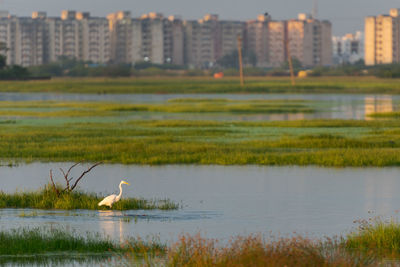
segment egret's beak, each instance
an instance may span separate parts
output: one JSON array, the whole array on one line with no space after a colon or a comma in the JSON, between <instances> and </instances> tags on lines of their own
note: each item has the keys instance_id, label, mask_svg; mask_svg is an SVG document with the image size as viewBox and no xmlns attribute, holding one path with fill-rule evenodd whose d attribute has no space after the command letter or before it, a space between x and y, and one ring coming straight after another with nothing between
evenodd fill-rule
<instances>
[{"instance_id":1,"label":"egret's beak","mask_svg":"<svg viewBox=\"0 0 400 267\"><path fill-rule=\"evenodd\" d=\"M125 182L124 183L124 184L131 185L129 183Z\"/></svg>"}]
</instances>

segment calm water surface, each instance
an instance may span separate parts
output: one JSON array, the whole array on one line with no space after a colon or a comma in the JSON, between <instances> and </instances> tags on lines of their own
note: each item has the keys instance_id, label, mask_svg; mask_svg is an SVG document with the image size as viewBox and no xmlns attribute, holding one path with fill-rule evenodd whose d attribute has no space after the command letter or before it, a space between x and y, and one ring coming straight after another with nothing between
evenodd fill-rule
<instances>
[{"instance_id":1,"label":"calm water surface","mask_svg":"<svg viewBox=\"0 0 400 267\"><path fill-rule=\"evenodd\" d=\"M209 98L213 99L217 98L237 100L265 99L296 100L305 100L316 101L310 105L318 110L316 113L308 114L297 113L295 114L243 115L229 114L179 114L167 113L157 114L155 113L143 115L139 113L137 116L129 119L184 119L229 120L255 121L270 120L291 120L314 119L370 119L367 115L377 112L386 112L395 111L400 109L400 96L394 95L334 94L114 94L106 95L84 94L66 94L44 93L0 93L0 101L20 101L43 100L72 101L96 101L111 102L109 101L132 103L158 103L177 98Z\"/></svg>"},{"instance_id":2,"label":"calm water surface","mask_svg":"<svg viewBox=\"0 0 400 267\"><path fill-rule=\"evenodd\" d=\"M242 167L224 166L165 166L159 167L143 166L103 165L94 169L82 182L81 189L106 195L118 191L117 185L122 178L130 182L131 186L124 187L123 197L168 198L183 205L182 209L175 211L135 211L117 212L81 211L40 211L8 209L0 210L0 228L4 229L22 226L60 226L80 232L99 232L121 241L130 236L159 236L162 240L173 241L182 233L196 234L200 232L209 237L225 239L235 235L258 232L266 234L285 235L295 232L317 237L343 234L357 227L353 221L360 218L365 219L376 216L397 217L397 211L400 207L400 168L351 168L335 169L311 167L266 167L246 166ZM69 168L69 164L49 164L35 163L11 168L7 167L0 167L0 190L11 192L36 189L48 182L48 169ZM77 169L77 174L85 169Z\"/></svg>"}]
</instances>

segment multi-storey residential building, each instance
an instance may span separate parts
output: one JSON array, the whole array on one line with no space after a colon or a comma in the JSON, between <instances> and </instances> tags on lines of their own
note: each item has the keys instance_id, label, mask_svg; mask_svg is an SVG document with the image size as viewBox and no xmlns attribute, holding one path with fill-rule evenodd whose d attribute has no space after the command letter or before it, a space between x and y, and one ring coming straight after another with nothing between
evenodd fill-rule
<instances>
[{"instance_id":1,"label":"multi-storey residential building","mask_svg":"<svg viewBox=\"0 0 400 267\"><path fill-rule=\"evenodd\" d=\"M316 20L302 14L297 20L283 21L272 21L268 14L260 16L255 20L246 22L236 21L220 21L217 15L206 15L202 19L194 21L184 21L180 18L175 16L167 17L157 13L149 13L137 18L132 18L130 12L119 12L108 15L107 18L91 17L88 12L63 11L60 18L48 17L42 12L34 12L31 18L19 18L12 16L5 12L0 12L0 43L6 44L8 50L1 49L0 53L7 54L8 63L26 66L41 64L58 60L61 56L96 63L105 63L109 62L133 64L144 61L160 64L169 64L186 65L194 67L212 67L221 58L238 50L238 37L243 41L243 47L248 54L253 53L257 59L257 65L261 67L274 67L282 65L287 59L289 54L298 59L306 66L329 65L331 60L331 26L329 22Z\"/></svg>"},{"instance_id":2,"label":"multi-storey residential building","mask_svg":"<svg viewBox=\"0 0 400 267\"><path fill-rule=\"evenodd\" d=\"M400 62L400 9L391 9L389 15L370 16L365 18L365 65L386 64Z\"/></svg>"},{"instance_id":3,"label":"multi-storey residential building","mask_svg":"<svg viewBox=\"0 0 400 267\"><path fill-rule=\"evenodd\" d=\"M363 33L358 31L354 34L347 34L343 36L336 36L332 37L333 55L333 63L336 64L354 63L360 60L364 60L364 37Z\"/></svg>"},{"instance_id":4,"label":"multi-storey residential building","mask_svg":"<svg viewBox=\"0 0 400 267\"><path fill-rule=\"evenodd\" d=\"M285 62L287 58L286 51L287 29L287 25L286 21L268 21L268 52L269 66L274 67L279 67Z\"/></svg>"},{"instance_id":5,"label":"multi-storey residential building","mask_svg":"<svg viewBox=\"0 0 400 267\"><path fill-rule=\"evenodd\" d=\"M77 19L80 23L80 27L81 41L80 43L81 57L82 60L91 62L96 63L108 63L111 59L111 43L110 38L109 23L106 18L90 17L90 13L83 13L79 12L77 15Z\"/></svg>"},{"instance_id":6,"label":"multi-storey residential building","mask_svg":"<svg viewBox=\"0 0 400 267\"><path fill-rule=\"evenodd\" d=\"M77 11L62 11L61 18L48 18L47 20L49 41L49 61L56 61L61 57L65 57L79 59L83 59L82 42L82 32L79 21L76 19Z\"/></svg>"},{"instance_id":7,"label":"multi-storey residential building","mask_svg":"<svg viewBox=\"0 0 400 267\"><path fill-rule=\"evenodd\" d=\"M171 44L165 53L167 55L167 63L172 63L176 65L184 65L184 33L183 22L181 18L176 16L171 16L168 18L169 22L167 25L170 25L171 29L170 36ZM169 62L168 58L172 58L172 62Z\"/></svg>"},{"instance_id":8,"label":"multi-storey residential building","mask_svg":"<svg viewBox=\"0 0 400 267\"><path fill-rule=\"evenodd\" d=\"M214 65L217 58L217 52L220 47L218 44L219 29L218 24L218 15L206 14L204 18L197 21L184 21L185 39L185 61L187 65L194 67L211 67Z\"/></svg>"},{"instance_id":9,"label":"multi-storey residential building","mask_svg":"<svg viewBox=\"0 0 400 267\"><path fill-rule=\"evenodd\" d=\"M246 25L245 40L245 50L250 53L254 53L256 57L257 61L256 63L258 67L269 67L269 40L268 42L269 36L268 26L270 18L267 14L265 15L259 15L256 20L247 21Z\"/></svg>"},{"instance_id":10,"label":"multi-storey residential building","mask_svg":"<svg viewBox=\"0 0 400 267\"><path fill-rule=\"evenodd\" d=\"M332 65L332 53L331 30L331 26L330 22L317 20L305 14L299 14L298 20L289 20L287 23L287 39L290 56L296 58L305 66Z\"/></svg>"},{"instance_id":11,"label":"multi-storey residential building","mask_svg":"<svg viewBox=\"0 0 400 267\"><path fill-rule=\"evenodd\" d=\"M185 21L184 25L185 33L185 61L189 66L198 67L212 67L216 61L226 55L230 54L238 49L237 42L238 37L243 40L244 38L246 23L238 21L219 21L217 15L213 15L207 14L204 18L197 21Z\"/></svg>"},{"instance_id":12,"label":"multi-storey residential building","mask_svg":"<svg viewBox=\"0 0 400 267\"><path fill-rule=\"evenodd\" d=\"M160 64L168 63L177 64L183 64L183 26L182 22L179 18L173 17L165 18L162 14L154 13L146 14L137 19L132 19L129 12L119 12L108 16L110 23L113 57L115 62L126 63L133 63L143 61Z\"/></svg>"},{"instance_id":13,"label":"multi-storey residential building","mask_svg":"<svg viewBox=\"0 0 400 267\"><path fill-rule=\"evenodd\" d=\"M134 32L133 29L137 30L138 26L134 27L132 25L133 22L131 17L131 13L127 11L121 11L116 13L110 14L107 17L109 24L110 33L111 39L111 55L112 61L119 63L132 63L132 48L133 50L132 41L135 40L139 40L139 35L141 38L141 33L137 33L137 31ZM134 39L133 37L133 33L136 33ZM134 47L137 48L136 44Z\"/></svg>"},{"instance_id":14,"label":"multi-storey residential building","mask_svg":"<svg viewBox=\"0 0 400 267\"><path fill-rule=\"evenodd\" d=\"M8 53L8 49L11 45L15 45L11 43L11 36L10 27L11 25L9 17L9 13L5 11L0 11L0 55L7 56L7 64L10 64L11 53Z\"/></svg>"},{"instance_id":15,"label":"multi-storey residential building","mask_svg":"<svg viewBox=\"0 0 400 267\"><path fill-rule=\"evenodd\" d=\"M220 21L218 27L219 25L219 38L217 42L218 46L217 47L218 49L216 55L217 59L222 57L225 55L231 54L233 51L237 51L238 47L238 38L243 39L244 37L245 28L246 24L244 22L236 21Z\"/></svg>"}]
</instances>

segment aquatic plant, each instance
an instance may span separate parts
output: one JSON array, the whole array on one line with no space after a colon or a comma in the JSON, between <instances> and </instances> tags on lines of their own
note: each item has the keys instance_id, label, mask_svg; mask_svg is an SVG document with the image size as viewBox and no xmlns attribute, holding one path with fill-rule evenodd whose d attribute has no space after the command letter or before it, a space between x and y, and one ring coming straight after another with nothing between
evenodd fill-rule
<instances>
[{"instance_id":1,"label":"aquatic plant","mask_svg":"<svg viewBox=\"0 0 400 267\"><path fill-rule=\"evenodd\" d=\"M400 254L400 227L399 222L392 220L384 222L381 218L375 218L371 220L361 220L358 229L349 234L343 242L345 247L350 250L360 251L367 254L378 255L382 257L392 257L399 258Z\"/></svg>"},{"instance_id":2,"label":"aquatic plant","mask_svg":"<svg viewBox=\"0 0 400 267\"><path fill-rule=\"evenodd\" d=\"M54 190L52 185L48 184L42 189L32 192L18 192L11 194L0 192L0 208L23 208L46 209L56 209L69 210L76 209L99 210L104 210L108 208L104 207L98 207L98 203L101 201L102 197L98 195L75 190L70 192L66 191L59 194ZM163 200L148 200L140 198L124 198L114 205L112 209L119 210L158 209L165 210L178 209L179 205L167 199ZM59 186L58 189L60 193L63 188Z\"/></svg>"}]
</instances>

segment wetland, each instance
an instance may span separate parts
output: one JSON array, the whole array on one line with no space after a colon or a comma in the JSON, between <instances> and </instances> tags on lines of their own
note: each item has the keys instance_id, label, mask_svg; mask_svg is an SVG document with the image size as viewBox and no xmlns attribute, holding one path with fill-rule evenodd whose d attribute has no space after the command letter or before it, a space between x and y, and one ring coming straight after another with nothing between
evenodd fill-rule
<instances>
[{"instance_id":1,"label":"wetland","mask_svg":"<svg viewBox=\"0 0 400 267\"><path fill-rule=\"evenodd\" d=\"M153 79L80 79L22 82L1 82L0 105L0 237L15 245L1 249L0 264L49 264L96 265L104 263L132 266L149 263L149 259L162 265L180 266L211 263L222 267L235 263L250 264L249 258L278 265L301 263L331 266L377 265L399 257L398 219L400 179L400 123L397 119L400 104L399 87L395 80L379 80L372 78L305 79L295 88L288 88L288 79L250 79L245 90L235 85L235 78L216 81L200 78L178 80L169 78ZM89 163L101 161L105 162L83 179L75 196L79 205L39 205L41 193L47 194L42 185L49 183L49 170L62 168L81 161ZM133 185L125 188L121 206L113 210L97 210L95 206L99 199L117 191L121 178ZM30 253L20 237L30 237L43 250ZM53 242L65 244L62 250L53 249ZM122 202L139 201L133 206ZM32 253L39 253L40 257L32 257ZM18 249L25 251L23 256Z\"/></svg>"}]
</instances>

